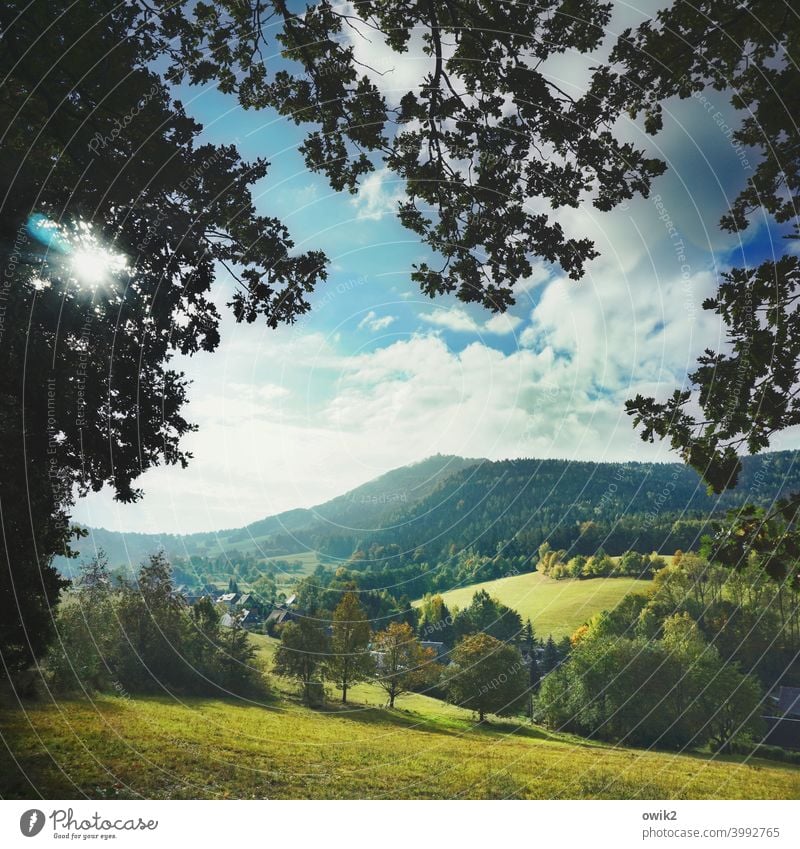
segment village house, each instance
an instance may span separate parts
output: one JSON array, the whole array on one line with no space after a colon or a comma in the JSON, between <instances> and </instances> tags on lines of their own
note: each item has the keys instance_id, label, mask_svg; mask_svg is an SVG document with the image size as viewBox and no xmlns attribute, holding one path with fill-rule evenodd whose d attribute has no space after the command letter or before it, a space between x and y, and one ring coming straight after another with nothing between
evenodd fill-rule
<instances>
[{"instance_id":1,"label":"village house","mask_svg":"<svg viewBox=\"0 0 800 849\"><path fill-rule=\"evenodd\" d=\"M297 611L292 609L296 602L297 596L293 593L281 604L275 605L264 621L268 633L273 633L274 629L294 619Z\"/></svg>"},{"instance_id":2,"label":"village house","mask_svg":"<svg viewBox=\"0 0 800 849\"><path fill-rule=\"evenodd\" d=\"M437 641L419 641L423 649L433 649L436 655L436 660L441 662L444 657L449 653L450 649L445 643Z\"/></svg>"},{"instance_id":3,"label":"village house","mask_svg":"<svg viewBox=\"0 0 800 849\"><path fill-rule=\"evenodd\" d=\"M223 605L227 607L229 611L233 611L236 607L239 598L239 594L235 592L229 592L221 595L216 599L216 604Z\"/></svg>"},{"instance_id":4,"label":"village house","mask_svg":"<svg viewBox=\"0 0 800 849\"><path fill-rule=\"evenodd\" d=\"M763 739L764 744L779 746L787 749L800 750L800 688L796 687L780 686L777 691L773 693L765 700L766 714L762 716L768 727L767 732Z\"/></svg>"}]
</instances>

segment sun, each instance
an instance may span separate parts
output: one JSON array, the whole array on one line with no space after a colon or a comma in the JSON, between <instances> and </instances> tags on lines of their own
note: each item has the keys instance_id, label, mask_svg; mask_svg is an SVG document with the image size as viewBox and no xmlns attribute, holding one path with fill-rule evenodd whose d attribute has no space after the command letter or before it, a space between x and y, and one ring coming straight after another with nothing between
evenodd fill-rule
<instances>
[{"instance_id":1,"label":"sun","mask_svg":"<svg viewBox=\"0 0 800 849\"><path fill-rule=\"evenodd\" d=\"M67 225L51 220L41 212L30 215L27 225L28 233L48 249L44 259L56 265L60 274L65 274L80 285L93 289L109 281L113 276L122 272L131 272L127 256L107 249L90 222L80 220Z\"/></svg>"},{"instance_id":2,"label":"sun","mask_svg":"<svg viewBox=\"0 0 800 849\"><path fill-rule=\"evenodd\" d=\"M81 284L93 287L100 285L107 280L109 276L125 269L127 265L125 257L120 254L115 254L98 246L93 246L82 245L71 252L69 260L72 272L76 278Z\"/></svg>"}]
</instances>

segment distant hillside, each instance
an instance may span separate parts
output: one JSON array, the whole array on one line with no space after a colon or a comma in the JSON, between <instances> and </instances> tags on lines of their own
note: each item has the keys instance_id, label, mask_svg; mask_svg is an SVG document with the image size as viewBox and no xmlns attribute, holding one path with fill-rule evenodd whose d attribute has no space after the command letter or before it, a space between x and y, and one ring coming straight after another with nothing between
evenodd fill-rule
<instances>
[{"instance_id":1,"label":"distant hillside","mask_svg":"<svg viewBox=\"0 0 800 849\"><path fill-rule=\"evenodd\" d=\"M431 495L449 477L484 461L448 455L436 455L423 461L393 470L325 503L308 510L295 510L262 520L227 535L228 542L259 538L272 534L315 527L332 532L365 532L377 530L385 526L390 516L403 508L410 507Z\"/></svg>"},{"instance_id":2,"label":"distant hillside","mask_svg":"<svg viewBox=\"0 0 800 849\"><path fill-rule=\"evenodd\" d=\"M288 557L314 552L323 557L346 560L355 553L363 568L376 561L440 561L467 547L483 555L530 556L545 539L552 546L590 555L600 545L610 554L619 554L628 549L671 551L696 547L711 518L748 501L768 506L779 495L800 490L800 469L796 452L776 452L745 458L739 486L719 496L709 496L695 471L681 464L601 463L527 459L496 462L440 455L389 472L341 496L313 508L291 510L236 529L182 536L115 533L96 529L76 546L85 555L104 547L113 565L136 563L162 545L170 557L224 558L233 554L262 557Z\"/></svg>"},{"instance_id":3,"label":"distant hillside","mask_svg":"<svg viewBox=\"0 0 800 849\"><path fill-rule=\"evenodd\" d=\"M484 461L448 455L435 455L423 461L393 470L325 503L309 509L295 509L262 519L241 528L184 535L125 533L89 528L89 536L73 543L81 557L92 555L97 548L103 548L113 565L136 564L148 555L162 547L171 558L197 555L215 557L236 551L266 556L278 556L303 552L311 548L308 540L343 535L349 539L351 535L374 531L385 526L389 517L400 509L408 508L431 494L450 476ZM64 570L72 564L64 558L57 558L58 564Z\"/></svg>"}]
</instances>

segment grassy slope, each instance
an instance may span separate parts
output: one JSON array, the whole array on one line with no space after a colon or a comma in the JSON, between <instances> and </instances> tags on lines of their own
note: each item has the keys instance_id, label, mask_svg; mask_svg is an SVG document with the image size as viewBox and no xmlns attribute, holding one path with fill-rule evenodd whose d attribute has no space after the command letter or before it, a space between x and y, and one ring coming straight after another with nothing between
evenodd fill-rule
<instances>
[{"instance_id":1,"label":"grassy slope","mask_svg":"<svg viewBox=\"0 0 800 849\"><path fill-rule=\"evenodd\" d=\"M634 590L645 591L651 586L650 582L629 578L597 578L583 581L570 579L555 581L537 572L532 572L472 585L441 593L450 609L467 607L476 591L482 588L519 613L523 620L530 618L539 637L546 637L549 633L558 638L568 635L595 613L612 608L629 592Z\"/></svg>"},{"instance_id":2,"label":"grassy slope","mask_svg":"<svg viewBox=\"0 0 800 849\"><path fill-rule=\"evenodd\" d=\"M800 769L768 762L723 759L616 748L506 720L478 728L469 712L417 693L399 697L396 711L384 710L385 694L374 684L357 685L346 708L332 701L326 711L312 711L297 703L291 683L273 678L276 698L264 706L211 699L127 698L103 696L93 700L63 700L56 704L28 704L25 711L0 710L0 725L23 770L0 762L0 795L7 798L149 797L160 798L796 798L800 792ZM256 636L260 661L269 667L278 641Z\"/></svg>"},{"instance_id":3,"label":"grassy slope","mask_svg":"<svg viewBox=\"0 0 800 849\"><path fill-rule=\"evenodd\" d=\"M210 699L126 698L103 696L92 701L73 700L0 713L3 731L28 779L9 764L0 765L0 794L6 798L109 798L551 798L796 798L800 792L800 769L756 760L746 765L736 761L612 748L548 733L532 726L496 722L489 728L475 728L467 713L420 696L400 697L396 712L357 704L316 713L283 696L264 707Z\"/></svg>"}]
</instances>

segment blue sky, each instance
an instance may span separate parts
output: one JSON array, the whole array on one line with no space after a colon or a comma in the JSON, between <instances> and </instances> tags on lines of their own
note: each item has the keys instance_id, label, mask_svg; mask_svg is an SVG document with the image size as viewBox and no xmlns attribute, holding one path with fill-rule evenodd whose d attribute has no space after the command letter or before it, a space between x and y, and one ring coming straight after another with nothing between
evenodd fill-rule
<instances>
[{"instance_id":1,"label":"blue sky","mask_svg":"<svg viewBox=\"0 0 800 849\"><path fill-rule=\"evenodd\" d=\"M201 428L185 441L195 456L189 469L159 468L141 477L145 498L137 505L117 505L105 491L80 501L75 519L111 529L178 533L240 526L280 510L320 503L388 470L438 452L483 457L554 457L597 460L674 459L663 445L648 446L639 439L623 410L624 401L639 391L664 396L682 383L702 348L724 346L716 320L701 309L702 300L714 291L717 274L733 263L756 262L771 255L779 233L768 220L755 220L743 240L720 231L717 223L752 170L753 154L733 148L724 129L737 121L722 93L667 105L664 131L655 138L645 137L637 124L621 122L618 131L666 159L670 170L655 183L652 199L637 199L605 215L590 207L557 213L568 234L593 236L601 253L579 284L565 279L558 268L541 265L519 288L516 305L503 317L449 298L425 299L410 279L411 266L428 252L392 214L403 187L379 168L355 196L335 194L322 177L308 173L297 150L305 131L269 112L244 112L233 99L208 88L178 91L188 111L205 125L205 138L216 143L236 141L244 158L267 157L270 174L255 187L259 210L284 220L300 249L322 248L330 259L329 280L314 294L312 312L293 327L273 331L257 325L237 325L226 315L219 351L180 362L194 381L187 413ZM427 60L414 50L400 62L375 42L357 47L372 67L396 70L376 79L390 100L413 84ZM550 74L579 91L587 59L567 55L551 63ZM620 3L611 32L641 15ZM216 297L221 306L227 299L231 283L220 275Z\"/></svg>"}]
</instances>

